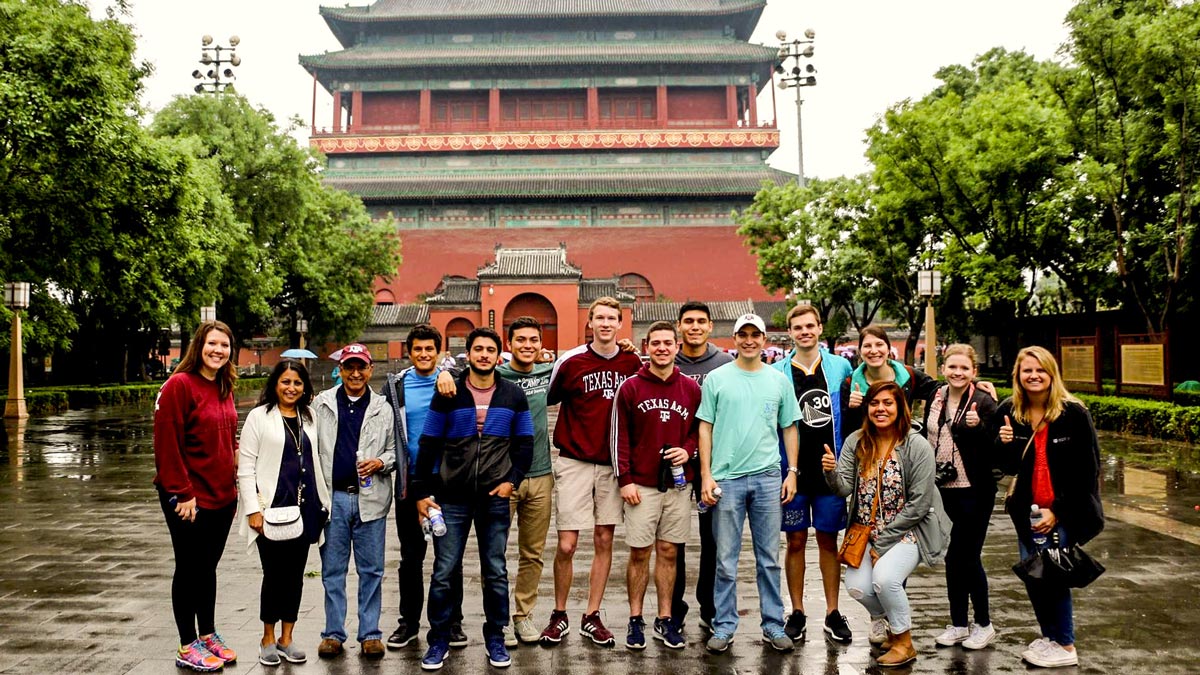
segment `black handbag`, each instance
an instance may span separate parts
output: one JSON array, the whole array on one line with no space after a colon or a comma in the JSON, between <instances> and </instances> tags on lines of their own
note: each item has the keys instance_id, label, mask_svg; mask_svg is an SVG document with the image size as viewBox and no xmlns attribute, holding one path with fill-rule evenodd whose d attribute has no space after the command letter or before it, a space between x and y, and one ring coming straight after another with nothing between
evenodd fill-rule
<instances>
[{"instance_id":1,"label":"black handbag","mask_svg":"<svg viewBox=\"0 0 1200 675\"><path fill-rule=\"evenodd\" d=\"M1027 583L1049 584L1083 589L1098 578L1106 571L1104 566L1095 560L1077 543L1064 547L1050 547L1039 551L1022 560L1013 566L1014 573Z\"/></svg>"}]
</instances>

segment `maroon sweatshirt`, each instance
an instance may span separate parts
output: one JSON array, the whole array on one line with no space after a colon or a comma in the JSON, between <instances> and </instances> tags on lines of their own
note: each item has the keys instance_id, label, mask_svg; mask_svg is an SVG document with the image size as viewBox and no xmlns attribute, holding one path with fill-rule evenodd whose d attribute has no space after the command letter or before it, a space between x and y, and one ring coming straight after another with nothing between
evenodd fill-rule
<instances>
[{"instance_id":1,"label":"maroon sweatshirt","mask_svg":"<svg viewBox=\"0 0 1200 675\"><path fill-rule=\"evenodd\" d=\"M552 372L547 398L548 405L561 404L552 440L562 456L577 460L599 464L611 464L609 433L612 404L617 388L641 367L641 360L636 354L620 351L608 359L594 351L589 343L568 351L556 363Z\"/></svg>"},{"instance_id":2,"label":"maroon sweatshirt","mask_svg":"<svg viewBox=\"0 0 1200 675\"><path fill-rule=\"evenodd\" d=\"M237 414L232 394L221 401L217 383L206 379L198 373L181 373L170 376L156 399L154 419L155 484L183 503L195 497L200 508L213 509L224 507L236 500Z\"/></svg>"},{"instance_id":3,"label":"maroon sweatshirt","mask_svg":"<svg viewBox=\"0 0 1200 675\"><path fill-rule=\"evenodd\" d=\"M657 487L661 452L664 446L684 448L694 458L698 448L698 420L695 415L701 400L701 388L692 378L683 375L677 366L665 381L653 374L648 363L619 387L613 407L610 441L614 450L614 467L620 487L633 483L648 487ZM694 479L693 461L683 465L689 483Z\"/></svg>"}]
</instances>

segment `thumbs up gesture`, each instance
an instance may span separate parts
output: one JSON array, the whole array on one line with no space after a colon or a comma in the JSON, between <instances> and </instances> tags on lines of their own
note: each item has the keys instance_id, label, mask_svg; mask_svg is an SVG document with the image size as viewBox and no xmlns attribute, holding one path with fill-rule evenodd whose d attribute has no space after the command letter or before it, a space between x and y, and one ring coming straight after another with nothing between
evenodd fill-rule
<instances>
[{"instance_id":1,"label":"thumbs up gesture","mask_svg":"<svg viewBox=\"0 0 1200 675\"><path fill-rule=\"evenodd\" d=\"M1004 423L999 430L999 438L1002 442L1007 443L1012 441L1014 436L1013 429L1010 419L1007 415L1004 418Z\"/></svg>"},{"instance_id":2,"label":"thumbs up gesture","mask_svg":"<svg viewBox=\"0 0 1200 675\"><path fill-rule=\"evenodd\" d=\"M828 472L834 471L836 468L837 460L832 450L828 444L824 444L824 452L821 461L823 471Z\"/></svg>"},{"instance_id":3,"label":"thumbs up gesture","mask_svg":"<svg viewBox=\"0 0 1200 675\"><path fill-rule=\"evenodd\" d=\"M980 418L977 411L977 403L972 403L964 418L965 422L967 426L973 428L979 425L980 421Z\"/></svg>"},{"instance_id":4,"label":"thumbs up gesture","mask_svg":"<svg viewBox=\"0 0 1200 675\"><path fill-rule=\"evenodd\" d=\"M862 405L863 395L859 388L859 384L855 383L849 396L848 405L849 408L858 408Z\"/></svg>"}]
</instances>

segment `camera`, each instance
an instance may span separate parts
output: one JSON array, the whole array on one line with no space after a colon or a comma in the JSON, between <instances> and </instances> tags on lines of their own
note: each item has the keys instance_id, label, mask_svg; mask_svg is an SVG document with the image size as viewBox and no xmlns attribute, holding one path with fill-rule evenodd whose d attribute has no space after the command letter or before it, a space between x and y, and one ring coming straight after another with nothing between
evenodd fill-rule
<instances>
[{"instance_id":1,"label":"camera","mask_svg":"<svg viewBox=\"0 0 1200 675\"><path fill-rule=\"evenodd\" d=\"M958 475L958 471L952 460L936 463L935 481L937 486L942 486L957 479Z\"/></svg>"}]
</instances>

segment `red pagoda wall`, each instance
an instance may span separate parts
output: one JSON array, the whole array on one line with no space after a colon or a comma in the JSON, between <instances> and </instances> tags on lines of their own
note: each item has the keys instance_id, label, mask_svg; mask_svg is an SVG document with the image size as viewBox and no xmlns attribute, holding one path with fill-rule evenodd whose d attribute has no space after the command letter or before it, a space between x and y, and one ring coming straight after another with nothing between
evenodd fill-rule
<instances>
[{"instance_id":1,"label":"red pagoda wall","mask_svg":"<svg viewBox=\"0 0 1200 675\"><path fill-rule=\"evenodd\" d=\"M725 90L701 89L682 89L670 90L668 98L668 120L722 120L726 119L727 103Z\"/></svg>"},{"instance_id":2,"label":"red pagoda wall","mask_svg":"<svg viewBox=\"0 0 1200 675\"><path fill-rule=\"evenodd\" d=\"M389 283L377 282L376 289L389 288L399 303L416 302L419 294L431 294L445 274L475 279L478 267L494 260L494 248L499 243L508 248L546 248L566 241L568 260L581 267L585 278L603 278L633 272L643 275L653 284L655 294L673 301L700 299L711 301L780 299L758 285L755 261L733 227L639 227L575 229L549 228L404 230L400 232L403 260L398 273Z\"/></svg>"}]
</instances>

